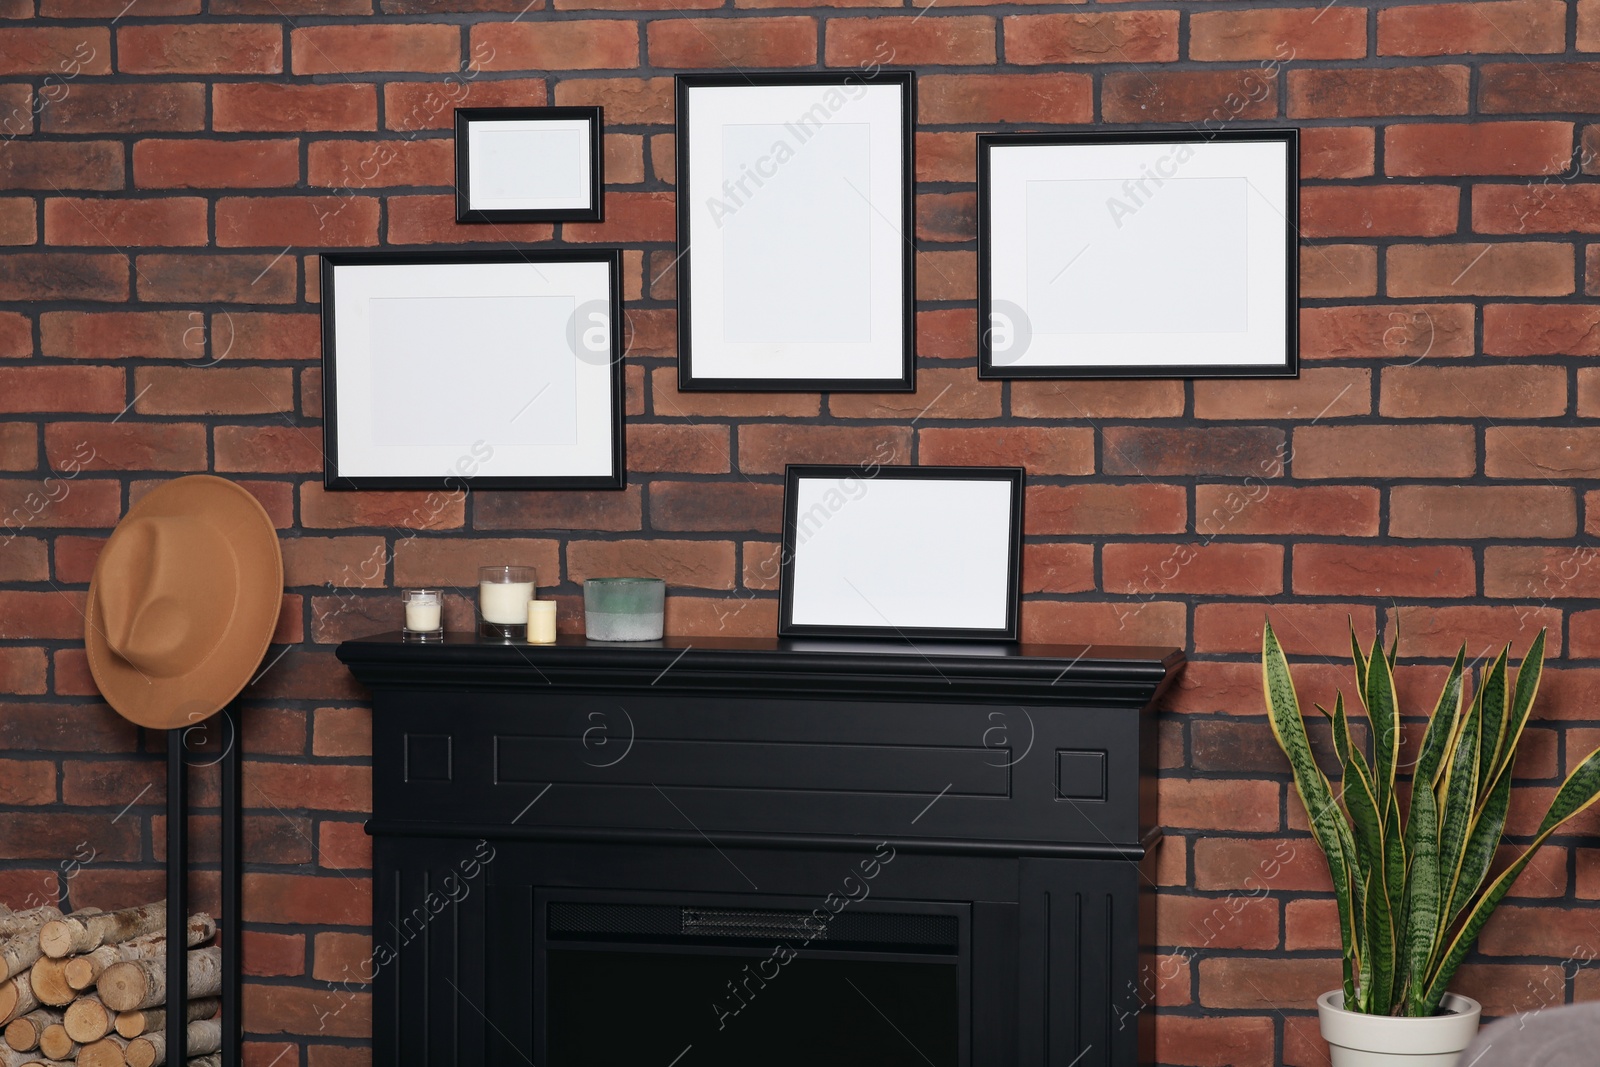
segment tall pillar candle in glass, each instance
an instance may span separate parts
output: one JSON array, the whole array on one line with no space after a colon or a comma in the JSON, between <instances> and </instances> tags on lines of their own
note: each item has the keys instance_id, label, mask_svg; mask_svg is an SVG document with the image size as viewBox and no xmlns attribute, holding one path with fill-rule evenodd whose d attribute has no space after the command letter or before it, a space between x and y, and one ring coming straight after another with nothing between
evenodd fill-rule
<instances>
[{"instance_id":1,"label":"tall pillar candle in glass","mask_svg":"<svg viewBox=\"0 0 1600 1067\"><path fill-rule=\"evenodd\" d=\"M527 632L528 603L534 599L536 575L532 566L480 566L478 610L480 635L501 640L524 640Z\"/></svg>"}]
</instances>

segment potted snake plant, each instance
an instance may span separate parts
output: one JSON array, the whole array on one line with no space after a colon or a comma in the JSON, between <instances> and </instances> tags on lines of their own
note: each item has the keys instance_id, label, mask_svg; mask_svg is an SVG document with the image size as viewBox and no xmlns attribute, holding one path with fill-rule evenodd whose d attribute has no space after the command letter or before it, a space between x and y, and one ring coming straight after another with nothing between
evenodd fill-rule
<instances>
[{"instance_id":1,"label":"potted snake plant","mask_svg":"<svg viewBox=\"0 0 1600 1067\"><path fill-rule=\"evenodd\" d=\"M1285 654L1269 622L1263 636L1264 686L1271 727L1291 766L1296 787L1332 877L1341 933L1343 984L1317 999L1322 1035L1330 1044L1332 1067L1450 1067L1478 1029L1479 1004L1446 988L1487 920L1543 843L1563 824L1600 798L1600 748L1588 754L1563 782L1531 843L1501 874L1489 876L1506 821L1515 755L1540 683L1545 645L1541 630L1512 680L1508 671L1509 644L1491 663L1470 702L1464 699L1465 643L1455 657L1414 759L1407 816L1401 816L1401 715L1394 682L1398 635L1385 654L1377 638L1365 655L1351 626L1356 695L1368 720L1367 743L1355 743L1342 691L1328 713L1341 780L1337 790L1314 758Z\"/></svg>"}]
</instances>

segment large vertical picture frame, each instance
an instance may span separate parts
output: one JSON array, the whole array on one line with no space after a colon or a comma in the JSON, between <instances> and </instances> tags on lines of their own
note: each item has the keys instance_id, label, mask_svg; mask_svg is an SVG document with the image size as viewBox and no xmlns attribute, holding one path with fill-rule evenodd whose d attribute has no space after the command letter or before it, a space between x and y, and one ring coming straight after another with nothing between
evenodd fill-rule
<instances>
[{"instance_id":1,"label":"large vertical picture frame","mask_svg":"<svg viewBox=\"0 0 1600 1067\"><path fill-rule=\"evenodd\" d=\"M625 481L619 249L472 252L340 252L321 256L321 279L325 484L330 489L622 489Z\"/></svg>"},{"instance_id":2,"label":"large vertical picture frame","mask_svg":"<svg viewBox=\"0 0 1600 1067\"><path fill-rule=\"evenodd\" d=\"M780 636L1012 641L1018 639L1024 469L1011 467L790 465L787 469L780 566Z\"/></svg>"},{"instance_id":3,"label":"large vertical picture frame","mask_svg":"<svg viewBox=\"0 0 1600 1067\"><path fill-rule=\"evenodd\" d=\"M1205 131L1198 130L1052 134L985 134L978 137L979 375L984 378L1291 377L1298 373L1298 133L1295 129Z\"/></svg>"},{"instance_id":4,"label":"large vertical picture frame","mask_svg":"<svg viewBox=\"0 0 1600 1067\"><path fill-rule=\"evenodd\" d=\"M863 71L679 75L677 79L677 147L679 388L687 391L910 391L914 390L913 165L914 80L911 71Z\"/></svg>"}]
</instances>

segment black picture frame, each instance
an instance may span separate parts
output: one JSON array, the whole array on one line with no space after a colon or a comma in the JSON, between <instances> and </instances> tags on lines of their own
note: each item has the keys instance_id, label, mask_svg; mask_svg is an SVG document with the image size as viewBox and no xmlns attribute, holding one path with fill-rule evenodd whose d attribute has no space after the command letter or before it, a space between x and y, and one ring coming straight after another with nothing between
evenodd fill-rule
<instances>
[{"instance_id":1,"label":"black picture frame","mask_svg":"<svg viewBox=\"0 0 1600 1067\"><path fill-rule=\"evenodd\" d=\"M1249 129L1209 131L1194 129L1075 132L1071 133L985 133L978 136L977 159L978 190L979 352L978 376L983 379L1298 377L1298 248L1299 130L1295 128ZM1282 212L1258 209L1258 217L1276 214L1282 229L1281 239L1269 242L1264 234L1261 247L1282 256L1282 359L1276 357L1276 334L1263 347L1273 349L1272 362L1244 363L1182 361L1135 363L1015 363L1020 355L1007 353L1005 348L1029 344L1027 311L1009 300L1003 308L996 295L996 201L1015 192L1015 180L996 193L994 152L1015 149L1130 145L1159 146L1282 144L1281 190ZM1107 351L1117 344L1116 339L1138 336L1133 332L1103 334ZM1145 191L1160 196L1158 185L1146 184ZM1262 324L1277 320L1269 311ZM1160 178L1146 172L1133 177ZM1130 321L1139 321L1136 312L1129 314Z\"/></svg>"},{"instance_id":2,"label":"black picture frame","mask_svg":"<svg viewBox=\"0 0 1600 1067\"><path fill-rule=\"evenodd\" d=\"M1025 473L1021 467L838 465L799 464L786 466L780 573L779 637L808 637L1011 642L1018 640L1020 624L1020 589ZM928 502L944 510L945 516L973 517L970 502L959 499L948 484L960 481L1005 486L1004 531L997 537L991 529L983 535L988 550L1005 552L1003 621L993 626L962 625L960 618L939 625L899 623L869 599L843 571L832 571L823 560L809 563L829 578L843 581L869 610L851 609L855 615L877 615L879 623L797 620L801 554L824 528L845 513L849 500L867 499L873 487L890 482L928 483ZM882 536L882 543L871 541L847 528L834 537L856 538L854 543L872 544L893 560L886 570L863 564L879 580L904 590L906 575L893 573L895 567L917 565L919 556L938 555L944 564L962 559L963 550L944 539L949 528L937 526L937 516L906 507L906 494L898 494L880 502L873 510L888 515L887 522L870 514L859 520L867 536ZM826 494L802 516L802 485L807 481L836 486L854 480L865 487L859 495L843 490L847 503L831 507ZM958 591L947 568L924 576L952 598ZM892 611L917 611L917 605L898 605ZM963 605L955 604L948 610L959 616ZM817 505L825 505L825 515L816 517ZM992 602L997 592L990 588L986 593ZM913 546L911 540L920 536L924 543ZM824 604L822 614L832 613Z\"/></svg>"},{"instance_id":3,"label":"black picture frame","mask_svg":"<svg viewBox=\"0 0 1600 1067\"><path fill-rule=\"evenodd\" d=\"M680 391L765 392L911 392L915 390L916 349L915 338L914 157L916 109L914 71L877 68L847 71L703 73L676 75L676 177L678 237L676 271L679 387ZM733 88L746 91L787 87L811 87L855 90L862 85L895 87L899 94L899 210L892 218L873 206L874 212L895 228L899 239L899 306L896 318L901 348L894 371L870 377L730 374L710 374L697 369L694 336L695 255L697 198L704 199L691 179L694 94L699 89ZM774 121L794 116L773 115Z\"/></svg>"},{"instance_id":4,"label":"black picture frame","mask_svg":"<svg viewBox=\"0 0 1600 1067\"><path fill-rule=\"evenodd\" d=\"M324 485L329 490L390 490L549 489L620 490L626 487L622 305L621 250L612 246L581 249L458 251L352 251L325 253L320 256ZM357 473L343 463L339 410L342 388L338 339L339 278L346 267L467 266L496 265L529 265L594 264L605 268L606 307L593 313L606 316L604 343L587 357L573 349L574 359L592 366L604 364L609 424L601 438L609 450L608 469L601 473L489 475L472 473L447 463L438 472L396 475ZM461 372L460 351L441 355L441 372ZM568 339L576 321L568 323Z\"/></svg>"},{"instance_id":5,"label":"black picture frame","mask_svg":"<svg viewBox=\"0 0 1600 1067\"><path fill-rule=\"evenodd\" d=\"M604 193L603 108L596 106L543 106L539 107L502 107L458 108L455 112L456 221L463 224L565 222L601 222L604 216ZM476 208L472 207L471 148L471 125L501 122L568 122L587 121L589 128L587 161L589 169L587 185L590 204L585 208Z\"/></svg>"}]
</instances>

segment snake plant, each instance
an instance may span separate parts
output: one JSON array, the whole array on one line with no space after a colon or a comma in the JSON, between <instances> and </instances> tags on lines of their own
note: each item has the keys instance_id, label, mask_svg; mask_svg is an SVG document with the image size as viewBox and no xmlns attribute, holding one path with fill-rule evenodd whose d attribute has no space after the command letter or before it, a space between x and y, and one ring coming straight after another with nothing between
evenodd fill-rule
<instances>
[{"instance_id":1,"label":"snake plant","mask_svg":"<svg viewBox=\"0 0 1600 1067\"><path fill-rule=\"evenodd\" d=\"M1492 880L1488 876L1507 819L1515 754L1541 679L1545 641L1541 630L1511 682L1508 674L1509 645L1492 661L1470 703L1464 700L1465 643L1455 658L1415 756L1407 818L1401 816L1401 717L1394 681L1398 636L1385 653L1377 639L1366 655L1351 630L1357 696L1369 723L1367 745L1355 743L1342 691L1331 714L1316 706L1331 723L1335 754L1343 772L1337 793L1314 758L1284 652L1269 622L1263 637L1264 687L1272 730L1289 763L1315 839L1329 864L1341 930L1345 1010L1378 1015L1426 1017L1437 1013L1448 984L1489 917L1540 847L1560 826L1600 798L1600 748L1586 756L1561 785L1532 842L1510 866Z\"/></svg>"}]
</instances>

